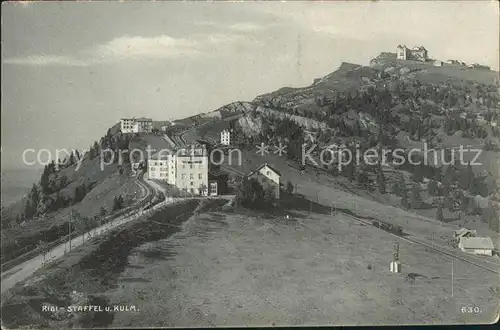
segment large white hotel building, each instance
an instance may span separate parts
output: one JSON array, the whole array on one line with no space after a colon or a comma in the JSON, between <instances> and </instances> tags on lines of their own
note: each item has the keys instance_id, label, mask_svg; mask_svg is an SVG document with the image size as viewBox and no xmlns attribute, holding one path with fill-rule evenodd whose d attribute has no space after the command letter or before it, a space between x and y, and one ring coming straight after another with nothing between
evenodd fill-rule
<instances>
[{"instance_id":1,"label":"large white hotel building","mask_svg":"<svg viewBox=\"0 0 500 330\"><path fill-rule=\"evenodd\" d=\"M208 155L206 146L202 145L192 145L169 152L164 150L151 156L147 163L148 177L151 179L164 180L168 183L176 186L184 191L197 195L205 195L209 194L208 170Z\"/></svg>"}]
</instances>

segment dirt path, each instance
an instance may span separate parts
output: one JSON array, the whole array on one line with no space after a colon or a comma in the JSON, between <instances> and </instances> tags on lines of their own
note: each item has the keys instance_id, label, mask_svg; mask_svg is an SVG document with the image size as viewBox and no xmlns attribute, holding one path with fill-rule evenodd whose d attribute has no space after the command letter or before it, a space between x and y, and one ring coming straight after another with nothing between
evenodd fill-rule
<instances>
[{"instance_id":1,"label":"dirt path","mask_svg":"<svg viewBox=\"0 0 500 330\"><path fill-rule=\"evenodd\" d=\"M27 278L43 266L45 260L42 255L39 255L18 265L6 272L1 274L2 279L1 292L2 294L11 288L17 283L26 279ZM139 218L144 215L144 211L139 210L135 210L130 213L124 215L110 222L92 230L91 232L104 233L128 222ZM69 248L68 243L65 242L53 248L50 252L48 256L53 261L63 256ZM71 244L72 248L76 248L82 244L85 236L88 236L88 232L73 238ZM170 199L166 199L165 201L152 207L148 212L152 212L174 201ZM144 186L143 188L149 193L149 192ZM143 199L148 198L147 194Z\"/></svg>"}]
</instances>

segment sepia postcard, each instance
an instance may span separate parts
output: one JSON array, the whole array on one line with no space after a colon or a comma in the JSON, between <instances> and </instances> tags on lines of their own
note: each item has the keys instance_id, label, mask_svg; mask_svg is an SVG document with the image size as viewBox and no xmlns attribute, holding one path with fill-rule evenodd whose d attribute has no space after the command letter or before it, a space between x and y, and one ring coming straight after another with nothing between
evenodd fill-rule
<instances>
[{"instance_id":1,"label":"sepia postcard","mask_svg":"<svg viewBox=\"0 0 500 330\"><path fill-rule=\"evenodd\" d=\"M11 1L2 3L1 108L1 324L3 329L54 329L331 326L361 326L491 324L498 321L500 305L500 135L499 6L495 1Z\"/></svg>"}]
</instances>

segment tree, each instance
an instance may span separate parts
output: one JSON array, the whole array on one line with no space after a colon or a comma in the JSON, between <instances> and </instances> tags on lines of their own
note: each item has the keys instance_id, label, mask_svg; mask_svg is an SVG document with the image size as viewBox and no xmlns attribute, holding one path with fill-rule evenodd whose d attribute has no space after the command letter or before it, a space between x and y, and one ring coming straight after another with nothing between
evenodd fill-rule
<instances>
[{"instance_id":1,"label":"tree","mask_svg":"<svg viewBox=\"0 0 500 330\"><path fill-rule=\"evenodd\" d=\"M82 184L76 187L75 188L74 196L73 200L73 204L75 204L83 200L88 191L86 186L85 183L82 183Z\"/></svg>"},{"instance_id":2,"label":"tree","mask_svg":"<svg viewBox=\"0 0 500 330\"><path fill-rule=\"evenodd\" d=\"M448 165L445 171L443 179L443 184L448 187L450 187L454 180L455 169L453 164L449 164L451 165Z\"/></svg>"},{"instance_id":3,"label":"tree","mask_svg":"<svg viewBox=\"0 0 500 330\"><path fill-rule=\"evenodd\" d=\"M413 185L411 193L411 207L415 209L420 207L421 205L422 199L420 195L420 184L417 183Z\"/></svg>"},{"instance_id":4,"label":"tree","mask_svg":"<svg viewBox=\"0 0 500 330\"><path fill-rule=\"evenodd\" d=\"M462 195L460 203L460 207L461 211L466 212L469 210L470 200L468 196Z\"/></svg>"},{"instance_id":5,"label":"tree","mask_svg":"<svg viewBox=\"0 0 500 330\"><path fill-rule=\"evenodd\" d=\"M453 212L455 209L455 207L453 199L449 196L447 196L446 198L445 196L444 206L449 209L450 212Z\"/></svg>"},{"instance_id":6,"label":"tree","mask_svg":"<svg viewBox=\"0 0 500 330\"><path fill-rule=\"evenodd\" d=\"M287 181L286 190L288 194L293 194L294 189L294 185L293 185L292 181Z\"/></svg>"},{"instance_id":7,"label":"tree","mask_svg":"<svg viewBox=\"0 0 500 330\"><path fill-rule=\"evenodd\" d=\"M115 211L123 208L124 199L123 199L122 195L118 195L120 196L115 196L113 202L113 206L112 210Z\"/></svg>"},{"instance_id":8,"label":"tree","mask_svg":"<svg viewBox=\"0 0 500 330\"><path fill-rule=\"evenodd\" d=\"M37 248L40 253L43 257L44 262L49 251L49 246L47 242L43 240L39 240L37 244Z\"/></svg>"},{"instance_id":9,"label":"tree","mask_svg":"<svg viewBox=\"0 0 500 330\"><path fill-rule=\"evenodd\" d=\"M489 206L482 215L483 221L488 224L490 229L494 231L499 232L500 230L500 215L498 211L494 206L490 204Z\"/></svg>"},{"instance_id":10,"label":"tree","mask_svg":"<svg viewBox=\"0 0 500 330\"><path fill-rule=\"evenodd\" d=\"M415 182L422 182L423 180L423 175L422 166L420 165L415 165L413 168L412 180Z\"/></svg>"},{"instance_id":11,"label":"tree","mask_svg":"<svg viewBox=\"0 0 500 330\"><path fill-rule=\"evenodd\" d=\"M237 206L257 209L262 208L267 206L264 200L264 189L260 183L255 179L244 178L240 183L237 188L236 192L235 201Z\"/></svg>"},{"instance_id":12,"label":"tree","mask_svg":"<svg viewBox=\"0 0 500 330\"><path fill-rule=\"evenodd\" d=\"M439 189L437 184L436 181L432 180L430 180L427 186L429 196L435 196L439 195Z\"/></svg>"},{"instance_id":13,"label":"tree","mask_svg":"<svg viewBox=\"0 0 500 330\"><path fill-rule=\"evenodd\" d=\"M443 208L442 203L439 201L438 200L437 213L436 218L437 220L442 222L444 221Z\"/></svg>"},{"instance_id":14,"label":"tree","mask_svg":"<svg viewBox=\"0 0 500 330\"><path fill-rule=\"evenodd\" d=\"M271 208L276 205L277 200L276 197L274 189L270 186L268 186L268 187L264 189L263 200L263 205L267 208Z\"/></svg>"},{"instance_id":15,"label":"tree","mask_svg":"<svg viewBox=\"0 0 500 330\"><path fill-rule=\"evenodd\" d=\"M362 169L358 169L356 172L356 180L359 186L365 189L371 188L370 187L370 181L368 176L366 172Z\"/></svg>"},{"instance_id":16,"label":"tree","mask_svg":"<svg viewBox=\"0 0 500 330\"><path fill-rule=\"evenodd\" d=\"M400 184L399 182L395 181L391 186L391 192L397 196L399 196L401 195Z\"/></svg>"},{"instance_id":17,"label":"tree","mask_svg":"<svg viewBox=\"0 0 500 330\"><path fill-rule=\"evenodd\" d=\"M473 173L471 164L469 163L466 169L460 171L459 183L459 187L465 190L470 190L470 187L471 189L474 178L474 173Z\"/></svg>"},{"instance_id":18,"label":"tree","mask_svg":"<svg viewBox=\"0 0 500 330\"><path fill-rule=\"evenodd\" d=\"M410 204L409 206L408 196L406 188L406 183L403 176L401 176L400 188L401 190L401 205L405 208L409 208Z\"/></svg>"},{"instance_id":19,"label":"tree","mask_svg":"<svg viewBox=\"0 0 500 330\"><path fill-rule=\"evenodd\" d=\"M203 182L202 184L200 184L199 190L199 194L203 196L206 194L208 194L208 189L207 184L206 186Z\"/></svg>"},{"instance_id":20,"label":"tree","mask_svg":"<svg viewBox=\"0 0 500 330\"><path fill-rule=\"evenodd\" d=\"M377 180L379 191L382 194L386 194L386 190L385 177L381 166L380 165L378 169Z\"/></svg>"},{"instance_id":21,"label":"tree","mask_svg":"<svg viewBox=\"0 0 500 330\"><path fill-rule=\"evenodd\" d=\"M99 211L99 215L104 218L106 216L107 212L106 208L103 206L101 206Z\"/></svg>"},{"instance_id":22,"label":"tree","mask_svg":"<svg viewBox=\"0 0 500 330\"><path fill-rule=\"evenodd\" d=\"M72 151L69 157L69 164L70 166L74 164L75 164L75 156L73 152Z\"/></svg>"}]
</instances>

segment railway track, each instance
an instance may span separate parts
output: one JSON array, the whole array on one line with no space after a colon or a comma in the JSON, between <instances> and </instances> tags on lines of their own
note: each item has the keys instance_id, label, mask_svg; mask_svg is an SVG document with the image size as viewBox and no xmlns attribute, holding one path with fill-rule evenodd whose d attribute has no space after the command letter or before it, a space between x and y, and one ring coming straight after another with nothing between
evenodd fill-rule
<instances>
[{"instance_id":1,"label":"railway track","mask_svg":"<svg viewBox=\"0 0 500 330\"><path fill-rule=\"evenodd\" d=\"M465 262L469 264L488 271L492 272L496 274L500 274L499 269L495 270L483 265L477 263L466 258L452 253L439 248L430 244L425 243L421 241L408 237L401 236L384 230L385 232L398 238L399 239L428 248L442 254L455 259ZM345 216L365 225L371 226L377 229L377 227L373 226L372 223L366 220L360 219L350 215L343 212L339 212Z\"/></svg>"},{"instance_id":2,"label":"railway track","mask_svg":"<svg viewBox=\"0 0 500 330\"><path fill-rule=\"evenodd\" d=\"M147 193L145 197L144 197L138 202L136 204L119 211L111 215L106 219L106 223L112 222L118 218L127 214L133 212L133 210L141 210L145 208L150 205L153 200L156 196L156 190L149 186L143 179L143 172L137 178L137 183L144 188ZM11 269L33 258L37 257L40 253L37 248L14 259L4 263L2 263L2 274ZM48 249L51 250L56 247L67 242L68 238L66 235L54 241L53 241L48 244ZM76 236L80 235L75 233Z\"/></svg>"}]
</instances>

